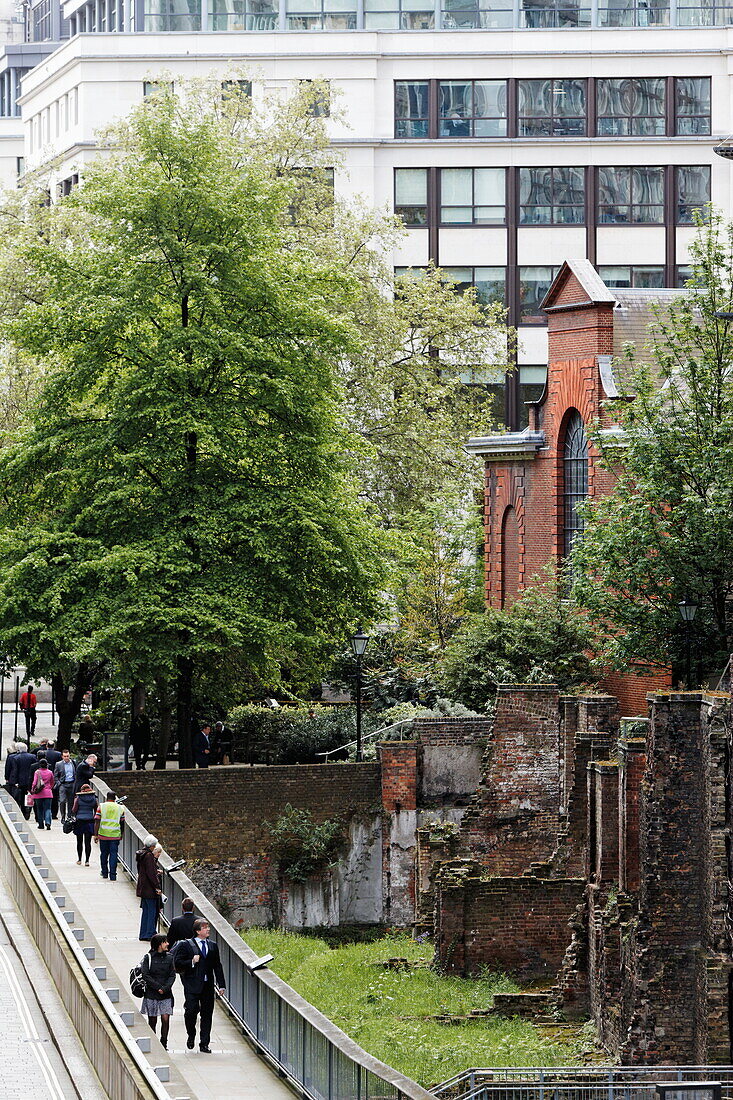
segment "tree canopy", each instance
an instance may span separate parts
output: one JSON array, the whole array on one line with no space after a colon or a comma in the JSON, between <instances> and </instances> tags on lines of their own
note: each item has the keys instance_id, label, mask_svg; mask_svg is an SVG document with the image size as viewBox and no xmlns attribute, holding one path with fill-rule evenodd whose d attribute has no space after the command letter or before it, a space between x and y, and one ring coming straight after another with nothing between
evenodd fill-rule
<instances>
[{"instance_id":1,"label":"tree canopy","mask_svg":"<svg viewBox=\"0 0 733 1100\"><path fill-rule=\"evenodd\" d=\"M606 653L618 667L681 665L685 639L678 604L687 596L698 605L693 644L699 675L704 678L724 666L732 644L729 602L733 589L733 325L716 314L733 311L733 228L712 211L706 224L701 224L691 250L693 275L684 294L657 312L646 349L628 348L624 371L627 393L609 409L620 425L623 433L591 432L603 465L617 473L617 485L609 495L585 504L585 533L573 553L574 597L596 618L607 634Z\"/></svg>"}]
</instances>

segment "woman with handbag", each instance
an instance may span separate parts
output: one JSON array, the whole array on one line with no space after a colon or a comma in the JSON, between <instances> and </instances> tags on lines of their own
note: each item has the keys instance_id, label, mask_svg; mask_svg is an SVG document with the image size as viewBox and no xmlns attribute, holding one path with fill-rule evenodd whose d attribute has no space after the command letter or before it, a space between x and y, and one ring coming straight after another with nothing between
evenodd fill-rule
<instances>
[{"instance_id":1,"label":"woman with handbag","mask_svg":"<svg viewBox=\"0 0 733 1100\"><path fill-rule=\"evenodd\" d=\"M34 773L31 791L38 828L43 830L44 826L49 830L51 829L53 788L54 782L53 774L45 758L41 756L39 764Z\"/></svg>"},{"instance_id":2,"label":"woman with handbag","mask_svg":"<svg viewBox=\"0 0 733 1100\"><path fill-rule=\"evenodd\" d=\"M147 1016L150 1027L155 1033L158 1016L161 1020L161 1044L166 1051L171 1016L174 1004L172 989L176 975L174 962L168 951L168 943L167 934L157 933L152 936L150 943L150 951L144 957L141 963L142 976L145 983L145 992L141 1007L141 1013Z\"/></svg>"},{"instance_id":3,"label":"woman with handbag","mask_svg":"<svg viewBox=\"0 0 733 1100\"><path fill-rule=\"evenodd\" d=\"M94 830L94 818L98 803L97 798L90 784L84 783L80 788L75 798L72 810L72 815L75 819L74 830L77 842L77 865L81 865L82 848L85 852L85 866L89 866L92 838Z\"/></svg>"}]
</instances>

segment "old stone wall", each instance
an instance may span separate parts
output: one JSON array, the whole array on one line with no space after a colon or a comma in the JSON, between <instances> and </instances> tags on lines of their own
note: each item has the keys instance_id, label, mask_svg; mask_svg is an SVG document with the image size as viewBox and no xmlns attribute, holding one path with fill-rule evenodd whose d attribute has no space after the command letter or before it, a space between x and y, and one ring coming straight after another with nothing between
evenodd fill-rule
<instances>
[{"instance_id":1,"label":"old stone wall","mask_svg":"<svg viewBox=\"0 0 733 1100\"><path fill-rule=\"evenodd\" d=\"M482 717L470 718L445 718L415 719L411 735L419 744L419 782L418 799L421 807L432 807L465 805L477 789L481 776L481 763L492 729L492 720Z\"/></svg>"}]
</instances>

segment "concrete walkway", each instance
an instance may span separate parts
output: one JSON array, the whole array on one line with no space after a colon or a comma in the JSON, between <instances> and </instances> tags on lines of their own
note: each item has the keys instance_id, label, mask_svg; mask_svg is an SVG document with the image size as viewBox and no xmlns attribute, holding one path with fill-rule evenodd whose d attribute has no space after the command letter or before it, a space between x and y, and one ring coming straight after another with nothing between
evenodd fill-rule
<instances>
[{"instance_id":1,"label":"concrete walkway","mask_svg":"<svg viewBox=\"0 0 733 1100\"><path fill-rule=\"evenodd\" d=\"M43 853L67 899L67 904L79 913L104 952L122 987L129 989L129 971L143 956L146 946L138 940L140 912L133 885L123 870L115 883L100 878L98 848L93 845L90 866L77 866L75 836L63 834L60 822L54 822L50 831L38 830L32 819L28 830L32 840ZM175 1006L169 1041L169 1057L198 1100L286 1100L292 1100L293 1094L289 1089L256 1053L218 1005L215 1010L211 1041L212 1055L186 1050L186 1035L183 1020L183 990L178 980L174 988Z\"/></svg>"},{"instance_id":2,"label":"concrete walkway","mask_svg":"<svg viewBox=\"0 0 733 1100\"><path fill-rule=\"evenodd\" d=\"M48 973L17 910L4 878L0 874L0 1034L0 1079L2 1100L77 1100L81 1095L87 1100L104 1100L104 1096ZM63 1059L55 1043L63 1050Z\"/></svg>"}]
</instances>

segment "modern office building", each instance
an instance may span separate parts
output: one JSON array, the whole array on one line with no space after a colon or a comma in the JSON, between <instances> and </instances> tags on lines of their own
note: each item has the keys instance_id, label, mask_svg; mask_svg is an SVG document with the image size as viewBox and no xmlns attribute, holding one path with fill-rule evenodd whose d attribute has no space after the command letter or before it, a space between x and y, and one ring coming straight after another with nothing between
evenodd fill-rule
<instances>
[{"instance_id":1,"label":"modern office building","mask_svg":"<svg viewBox=\"0 0 733 1100\"><path fill-rule=\"evenodd\" d=\"M546 329L540 303L565 258L589 258L609 286L648 288L676 286L685 276L694 210L709 200L730 210L730 165L713 154L714 141L733 131L733 8L710 0L419 0L64 0L28 0L22 29L22 42L8 42L0 59L0 171L8 184L26 167L56 159L55 184L66 191L95 151L95 133L142 99L151 81L215 73L225 78L232 65L249 70L253 97L300 80L327 78L349 122L331 121L333 143L344 159L334 178L337 190L361 194L379 208L399 211L408 230L394 257L395 268L421 268L432 259L460 283L476 285L480 298L504 300L510 322L519 327L518 370L489 382L511 428L526 424L525 403L541 393L547 362Z\"/></svg>"}]
</instances>

